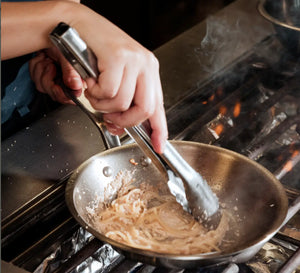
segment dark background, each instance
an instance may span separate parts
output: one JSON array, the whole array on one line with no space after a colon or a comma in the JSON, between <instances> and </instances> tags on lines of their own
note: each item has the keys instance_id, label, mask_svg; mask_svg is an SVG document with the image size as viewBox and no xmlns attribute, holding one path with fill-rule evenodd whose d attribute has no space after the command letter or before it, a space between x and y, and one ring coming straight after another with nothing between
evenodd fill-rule
<instances>
[{"instance_id":1,"label":"dark background","mask_svg":"<svg viewBox=\"0 0 300 273\"><path fill-rule=\"evenodd\" d=\"M153 50L176 36L204 19L209 15L214 13L233 1L234 0L147 0L132 0L128 1L120 0L100 1L102 0L82 0L81 3L85 4L114 23L147 48Z\"/></svg>"}]
</instances>

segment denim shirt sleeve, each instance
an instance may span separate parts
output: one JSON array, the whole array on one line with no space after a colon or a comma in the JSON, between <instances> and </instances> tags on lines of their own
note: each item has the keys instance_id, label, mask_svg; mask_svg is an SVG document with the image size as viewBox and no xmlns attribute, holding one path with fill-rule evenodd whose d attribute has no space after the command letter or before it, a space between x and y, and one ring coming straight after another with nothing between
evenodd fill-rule
<instances>
[{"instance_id":1,"label":"denim shirt sleeve","mask_svg":"<svg viewBox=\"0 0 300 273\"><path fill-rule=\"evenodd\" d=\"M32 101L34 97L36 91L35 86L30 77L28 66L28 61L22 65L14 81L11 82L5 89L4 95L1 100L1 123L6 122L11 116L14 111L17 110L21 117L25 115L30 111L28 106Z\"/></svg>"}]
</instances>

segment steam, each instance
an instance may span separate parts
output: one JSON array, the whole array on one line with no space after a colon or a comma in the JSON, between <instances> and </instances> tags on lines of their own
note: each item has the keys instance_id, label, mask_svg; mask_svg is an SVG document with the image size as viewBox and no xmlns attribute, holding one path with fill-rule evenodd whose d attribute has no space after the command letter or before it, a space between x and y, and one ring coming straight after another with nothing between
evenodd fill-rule
<instances>
[{"instance_id":1,"label":"steam","mask_svg":"<svg viewBox=\"0 0 300 273\"><path fill-rule=\"evenodd\" d=\"M239 50L241 46L239 40L235 37L239 36L240 20L236 20L235 29L230 28L227 21L222 19L218 18L212 16L207 19L207 28L206 35L201 43L200 49L200 53L209 59L209 63L213 66L207 67L209 72L215 72L216 68L224 66L226 60L231 55L233 51Z\"/></svg>"},{"instance_id":2,"label":"steam","mask_svg":"<svg viewBox=\"0 0 300 273\"><path fill-rule=\"evenodd\" d=\"M241 11L234 11L222 17L210 16L206 19L206 34L199 47L194 50L196 55L204 70L205 71L212 74L223 68L232 60L253 47L253 45L257 43L257 36L265 37L263 35L265 31L262 27L254 26L256 22L251 22L251 16Z\"/></svg>"}]
</instances>

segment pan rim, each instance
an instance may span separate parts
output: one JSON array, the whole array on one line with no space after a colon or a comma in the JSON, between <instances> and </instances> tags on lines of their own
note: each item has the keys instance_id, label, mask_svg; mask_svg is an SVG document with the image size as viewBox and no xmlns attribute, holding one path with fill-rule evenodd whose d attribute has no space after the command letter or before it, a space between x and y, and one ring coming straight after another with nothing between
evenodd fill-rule
<instances>
[{"instance_id":1,"label":"pan rim","mask_svg":"<svg viewBox=\"0 0 300 273\"><path fill-rule=\"evenodd\" d=\"M300 31L300 27L294 26L287 23L283 22L269 14L266 10L265 8L265 4L267 0L260 0L257 6L257 8L259 12L265 19L274 24L279 26L284 27L291 30Z\"/></svg>"}]
</instances>

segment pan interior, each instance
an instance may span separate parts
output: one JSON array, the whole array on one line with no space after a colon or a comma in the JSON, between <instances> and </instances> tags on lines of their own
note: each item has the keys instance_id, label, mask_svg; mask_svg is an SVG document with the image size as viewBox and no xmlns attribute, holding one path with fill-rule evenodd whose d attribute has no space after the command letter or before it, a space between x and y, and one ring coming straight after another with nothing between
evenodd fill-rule
<instances>
[{"instance_id":1,"label":"pan interior","mask_svg":"<svg viewBox=\"0 0 300 273\"><path fill-rule=\"evenodd\" d=\"M217 195L221 205L232 214L232 223L222 246L223 255L240 251L269 238L279 227L285 217L287 209L287 200L283 187L270 173L251 160L227 150L212 146L189 142L176 141L172 143L186 161L204 177ZM115 148L95 156L86 162L73 174L67 186L66 196L68 205L71 211L80 224L89 228L90 232L103 240L113 244L109 239L95 230L89 216L91 210L107 197L104 190L120 171L127 170L133 173L136 183L145 182L154 184L163 181L167 182L167 177L158 172L154 166L144 166L141 162L143 155L136 145L128 145L121 147ZM111 171L111 176L107 177L104 172L109 167ZM111 189L110 198L114 198L115 192ZM116 246L122 248L122 246L116 242Z\"/></svg>"}]
</instances>

